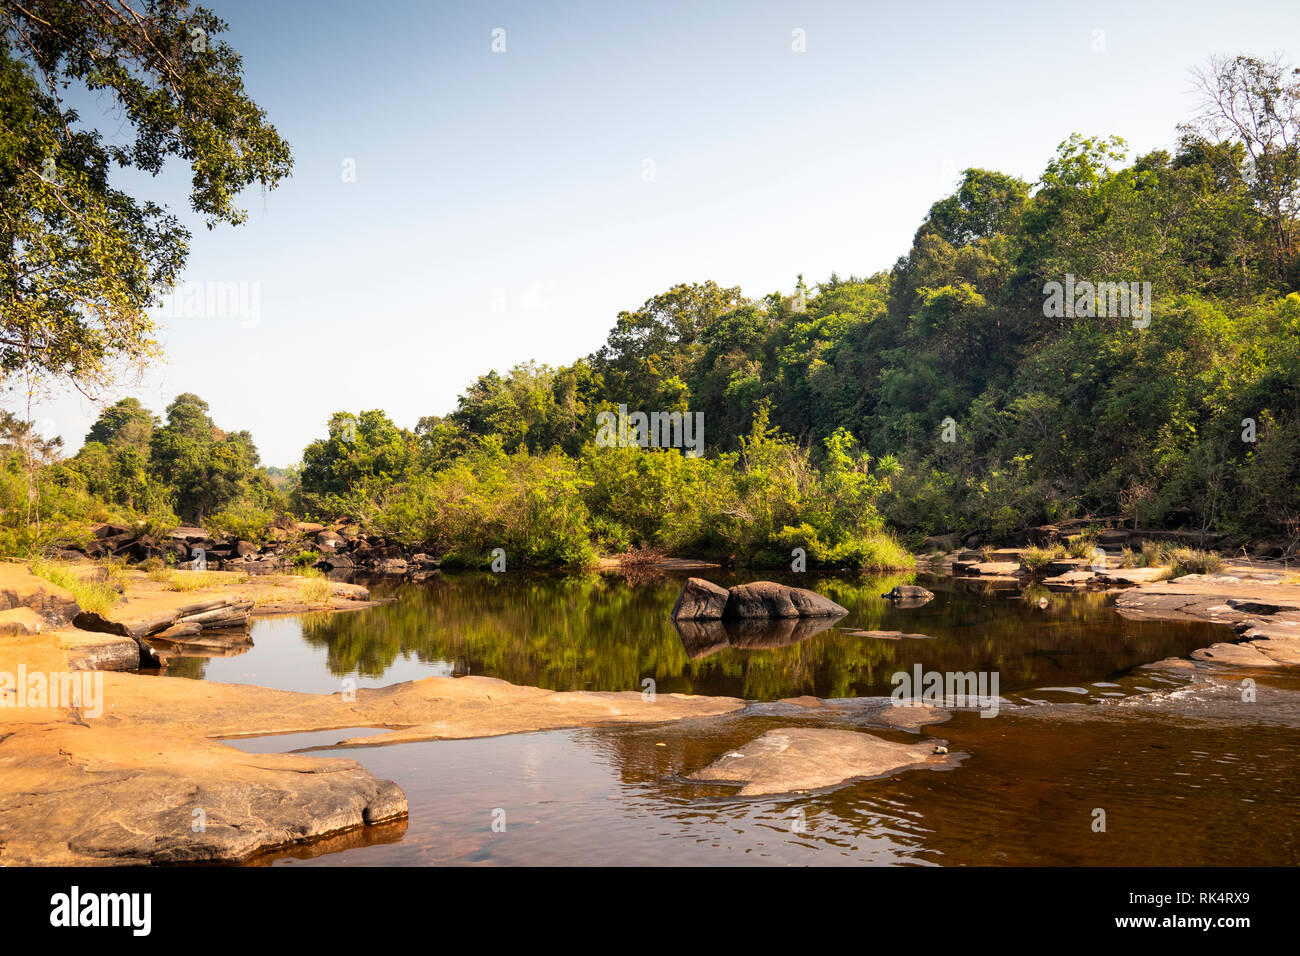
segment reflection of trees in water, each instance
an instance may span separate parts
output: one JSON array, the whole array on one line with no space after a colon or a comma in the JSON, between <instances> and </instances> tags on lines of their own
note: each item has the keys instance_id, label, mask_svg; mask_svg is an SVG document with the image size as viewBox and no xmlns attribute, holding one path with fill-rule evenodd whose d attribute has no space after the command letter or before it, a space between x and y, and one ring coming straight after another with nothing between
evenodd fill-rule
<instances>
[{"instance_id":1,"label":"reflection of trees in water","mask_svg":"<svg viewBox=\"0 0 1300 956\"><path fill-rule=\"evenodd\" d=\"M1054 595L1047 610L1019 600L954 592L918 609L896 609L879 596L902 579L820 578L809 575L786 581L819 590L851 611L838 627L792 645L761 650L726 649L692 661L668 615L684 578L672 575L634 585L614 575L506 576L467 572L395 588L395 602L359 612L305 616L303 636L313 646L325 648L331 674L381 677L401 654L426 662L448 661L459 672L497 677L513 682L563 690L640 690L643 678L654 678L658 692L701 693L763 699L812 694L826 698L890 693L889 675L919 662L927 670L1000 670L1003 691L1049 681L1102 679L1117 669L1186 651L1197 644L1194 625L1184 629L1162 622L1126 622L1106 607L1104 595ZM847 635L845 629L905 630L935 635L935 641L888 641ZM719 573L718 583L735 583Z\"/></svg>"},{"instance_id":2,"label":"reflection of trees in water","mask_svg":"<svg viewBox=\"0 0 1300 956\"><path fill-rule=\"evenodd\" d=\"M167 659L163 673L169 677L178 677L194 679L205 679L208 658L200 657L177 657Z\"/></svg>"}]
</instances>

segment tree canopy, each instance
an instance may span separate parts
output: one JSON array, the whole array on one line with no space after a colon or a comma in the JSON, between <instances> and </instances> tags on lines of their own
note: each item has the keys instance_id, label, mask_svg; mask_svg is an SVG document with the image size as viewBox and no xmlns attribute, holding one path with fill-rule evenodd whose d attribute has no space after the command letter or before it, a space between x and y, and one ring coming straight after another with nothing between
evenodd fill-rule
<instances>
[{"instance_id":1,"label":"tree canopy","mask_svg":"<svg viewBox=\"0 0 1300 956\"><path fill-rule=\"evenodd\" d=\"M173 157L191 167L191 206L209 225L243 222L246 213L235 204L240 191L255 183L271 189L290 172L290 149L244 89L239 55L219 37L228 26L207 9L181 0L110 0L101 4L61 0L0 0L0 373L22 368L88 389L107 384L120 363L143 363L157 354L153 323L146 310L178 279L187 257L189 232L174 213L113 186L113 170L130 167L156 176ZM109 138L67 102L79 92L105 94L120 108L128 135Z\"/></svg>"}]
</instances>

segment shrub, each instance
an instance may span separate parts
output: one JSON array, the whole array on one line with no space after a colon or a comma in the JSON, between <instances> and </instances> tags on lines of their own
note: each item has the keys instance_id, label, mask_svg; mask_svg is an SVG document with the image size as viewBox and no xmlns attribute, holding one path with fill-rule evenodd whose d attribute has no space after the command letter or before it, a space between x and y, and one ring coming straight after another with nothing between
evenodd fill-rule
<instances>
[{"instance_id":1,"label":"shrub","mask_svg":"<svg viewBox=\"0 0 1300 956\"><path fill-rule=\"evenodd\" d=\"M1170 555L1171 571L1171 577L1178 577L1188 574L1210 574L1218 572L1222 567L1222 557L1217 553L1188 548L1175 548Z\"/></svg>"},{"instance_id":2,"label":"shrub","mask_svg":"<svg viewBox=\"0 0 1300 956\"><path fill-rule=\"evenodd\" d=\"M240 540L261 543L268 539L271 525L276 516L270 510L262 509L246 503L240 503L209 515L204 522L204 528L213 538L221 540Z\"/></svg>"},{"instance_id":3,"label":"shrub","mask_svg":"<svg viewBox=\"0 0 1300 956\"><path fill-rule=\"evenodd\" d=\"M1146 541L1141 546L1141 551L1135 556L1136 566L1141 567L1162 567L1168 564L1172 550L1168 544L1162 542Z\"/></svg>"},{"instance_id":4,"label":"shrub","mask_svg":"<svg viewBox=\"0 0 1300 956\"><path fill-rule=\"evenodd\" d=\"M1081 559L1091 557L1097 545L1097 539L1095 535L1083 533L1071 537L1067 540L1066 549L1070 557Z\"/></svg>"},{"instance_id":5,"label":"shrub","mask_svg":"<svg viewBox=\"0 0 1300 956\"><path fill-rule=\"evenodd\" d=\"M1043 571L1051 562L1059 557L1061 549L1057 546L1053 548L1030 547L1021 551L1021 560L1031 573L1036 573Z\"/></svg>"},{"instance_id":6,"label":"shrub","mask_svg":"<svg viewBox=\"0 0 1300 956\"><path fill-rule=\"evenodd\" d=\"M168 537L180 524L180 520L178 516L168 510L154 510L135 520L136 526L141 532L157 539Z\"/></svg>"}]
</instances>

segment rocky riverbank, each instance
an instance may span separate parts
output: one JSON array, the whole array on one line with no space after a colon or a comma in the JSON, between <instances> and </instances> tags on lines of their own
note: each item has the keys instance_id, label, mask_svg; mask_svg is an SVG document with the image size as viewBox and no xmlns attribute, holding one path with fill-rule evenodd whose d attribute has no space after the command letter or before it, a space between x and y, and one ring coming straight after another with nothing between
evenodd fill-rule
<instances>
[{"instance_id":1,"label":"rocky riverbank","mask_svg":"<svg viewBox=\"0 0 1300 956\"><path fill-rule=\"evenodd\" d=\"M90 669L98 687L96 699L7 700L0 715L0 864L235 862L261 850L372 828L398 826L406 811L405 797L395 783L375 778L356 762L301 755L249 755L220 742L232 738L337 729L340 742L356 746L497 735L568 727L735 719L751 706L738 699L664 694L555 692L480 677L432 678L387 687L314 694L109 671L118 659L136 658L170 640L223 640L246 629L221 626L233 618L309 608L367 607L370 595L356 585L284 575L210 571L195 589L157 575L129 570L119 605L93 614L81 611L70 592L33 576L23 564L0 565L0 674L72 675ZM1300 666L1300 576L1267 562L1229 563L1216 575L1186 575L1171 581L1105 581L1122 614L1215 621L1224 625L1225 640L1164 666L1249 669ZM945 755L946 742L926 737L912 745L872 735L864 726L899 731L898 716L917 716L912 733L941 716L885 707L881 719L847 730L768 729L746 746L717 758L697 779L736 783L743 796L814 789L881 774L954 767L962 754ZM830 713L845 703L804 698L764 706L764 713ZM976 565L1015 564L1009 576L1021 586L1043 580L1023 571L1012 555L984 554ZM693 602L724 614L732 593L719 588ZM960 565L973 560L959 552L945 558L956 574L977 578ZM307 596L302 589L325 584L329 592ZM912 590L895 589L892 600L906 600ZM707 615L692 626L717 624ZM386 732L358 737L361 728Z\"/></svg>"},{"instance_id":2,"label":"rocky riverbank","mask_svg":"<svg viewBox=\"0 0 1300 956\"><path fill-rule=\"evenodd\" d=\"M64 560L113 558L137 564L156 560L171 568L182 570L223 570L257 574L275 573L292 566L317 568L326 571L357 571L377 575L419 575L439 568L440 560L419 547L413 548L380 536L363 534L357 526L341 520L328 525L283 519L270 528L267 542L255 542L234 537L220 538L199 527L178 527L164 534L153 535L127 525L104 523L93 526L93 540L85 545L65 548L56 555Z\"/></svg>"}]
</instances>

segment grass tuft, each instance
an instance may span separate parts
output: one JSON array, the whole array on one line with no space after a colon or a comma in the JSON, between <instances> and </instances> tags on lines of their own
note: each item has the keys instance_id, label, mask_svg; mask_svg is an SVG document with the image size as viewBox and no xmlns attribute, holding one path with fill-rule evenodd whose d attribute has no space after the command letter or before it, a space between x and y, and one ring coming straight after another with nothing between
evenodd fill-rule
<instances>
[{"instance_id":1,"label":"grass tuft","mask_svg":"<svg viewBox=\"0 0 1300 956\"><path fill-rule=\"evenodd\" d=\"M67 566L44 558L38 558L32 562L31 569L34 574L71 592L81 610L92 613L105 614L117 604L121 594L115 584L121 579L121 569L112 567L105 567L102 574L94 577L83 577Z\"/></svg>"}]
</instances>

